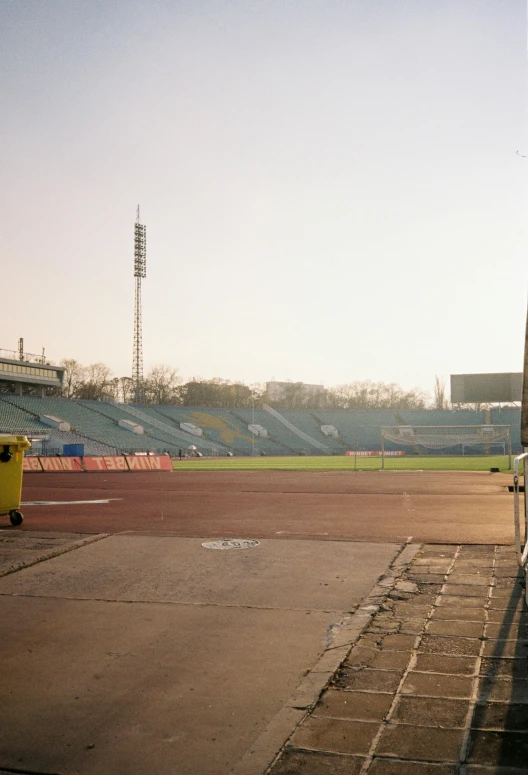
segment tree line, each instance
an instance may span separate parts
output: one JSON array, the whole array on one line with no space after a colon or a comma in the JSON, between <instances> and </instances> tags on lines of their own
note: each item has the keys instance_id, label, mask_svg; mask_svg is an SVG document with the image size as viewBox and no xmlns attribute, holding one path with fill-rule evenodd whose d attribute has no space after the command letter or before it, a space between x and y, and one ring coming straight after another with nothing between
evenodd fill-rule
<instances>
[{"instance_id":1,"label":"tree line","mask_svg":"<svg viewBox=\"0 0 528 775\"><path fill-rule=\"evenodd\" d=\"M445 394L437 377L433 402L425 391L418 389L405 390L396 383L357 381L327 389L324 393L307 395L301 382L289 382L284 384L280 398L272 401L267 395L265 383L248 386L220 378L207 379L196 378L184 383L176 369L163 364L152 367L144 377L143 391L145 405L155 404L216 408L257 408L266 404L278 409L409 409L446 408ZM59 364L65 369L62 396L74 399L107 400L129 403L133 402L133 384L131 377L114 377L109 367L102 363L96 363L85 366L74 359L65 359Z\"/></svg>"}]
</instances>

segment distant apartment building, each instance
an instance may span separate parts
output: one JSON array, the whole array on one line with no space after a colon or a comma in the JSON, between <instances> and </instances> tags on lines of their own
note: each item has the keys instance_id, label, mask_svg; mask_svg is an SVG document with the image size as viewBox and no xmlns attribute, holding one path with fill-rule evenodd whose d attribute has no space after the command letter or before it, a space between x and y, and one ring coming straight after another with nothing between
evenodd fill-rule
<instances>
[{"instance_id":1,"label":"distant apartment building","mask_svg":"<svg viewBox=\"0 0 528 775\"><path fill-rule=\"evenodd\" d=\"M302 395L305 401L317 396L324 396L326 392L324 385L316 384L308 384L300 382L287 382L271 381L266 383L266 389L268 400L273 402L281 400L295 386L302 391Z\"/></svg>"}]
</instances>

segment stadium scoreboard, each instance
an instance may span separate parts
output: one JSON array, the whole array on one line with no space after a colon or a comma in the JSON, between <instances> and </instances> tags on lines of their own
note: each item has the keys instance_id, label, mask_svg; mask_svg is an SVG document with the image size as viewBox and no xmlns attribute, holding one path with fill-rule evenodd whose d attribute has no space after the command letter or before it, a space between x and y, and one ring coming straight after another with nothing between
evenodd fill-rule
<instances>
[{"instance_id":1,"label":"stadium scoreboard","mask_svg":"<svg viewBox=\"0 0 528 775\"><path fill-rule=\"evenodd\" d=\"M505 403L520 402L522 397L523 373L495 373L473 374L459 374L451 375L451 402L455 404L462 403Z\"/></svg>"}]
</instances>

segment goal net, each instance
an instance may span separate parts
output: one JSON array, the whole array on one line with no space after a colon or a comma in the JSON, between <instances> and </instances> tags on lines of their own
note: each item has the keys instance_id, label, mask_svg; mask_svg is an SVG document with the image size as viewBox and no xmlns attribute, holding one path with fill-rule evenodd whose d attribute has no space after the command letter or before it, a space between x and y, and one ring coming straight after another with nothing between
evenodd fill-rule
<instances>
[{"instance_id":1,"label":"goal net","mask_svg":"<svg viewBox=\"0 0 528 775\"><path fill-rule=\"evenodd\" d=\"M486 455L509 454L511 460L511 444L510 425L473 425L471 426L404 426L382 427L381 432L381 443L382 461L388 452L401 451L418 455Z\"/></svg>"}]
</instances>

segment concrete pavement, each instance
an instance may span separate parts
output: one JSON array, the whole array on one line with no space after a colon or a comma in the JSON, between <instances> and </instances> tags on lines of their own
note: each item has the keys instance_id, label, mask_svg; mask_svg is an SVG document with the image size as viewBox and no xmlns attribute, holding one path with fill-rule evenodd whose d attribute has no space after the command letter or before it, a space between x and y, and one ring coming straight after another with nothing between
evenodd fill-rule
<instances>
[{"instance_id":1,"label":"concrete pavement","mask_svg":"<svg viewBox=\"0 0 528 775\"><path fill-rule=\"evenodd\" d=\"M202 549L200 540L137 536L87 537L64 534L47 561L45 539L21 538L17 561L14 530L8 560L14 568L24 555L35 565L0 578L0 722L0 766L11 772L65 775L72 773L133 773L244 775L519 775L528 771L528 616L524 603L522 582L512 547L483 545L379 545L343 542L263 541L257 549L220 551Z\"/></svg>"},{"instance_id":2,"label":"concrete pavement","mask_svg":"<svg viewBox=\"0 0 528 775\"><path fill-rule=\"evenodd\" d=\"M201 539L113 535L87 544L84 536L71 535L56 550L57 555L45 560L46 545L26 549L35 564L0 578L0 767L30 773L86 774L227 775L232 771L261 773L320 692L370 616L371 610L354 612L403 547L397 545L326 541L264 540L255 549L218 551L203 548ZM9 563L16 568L16 549L12 548Z\"/></svg>"}]
</instances>

